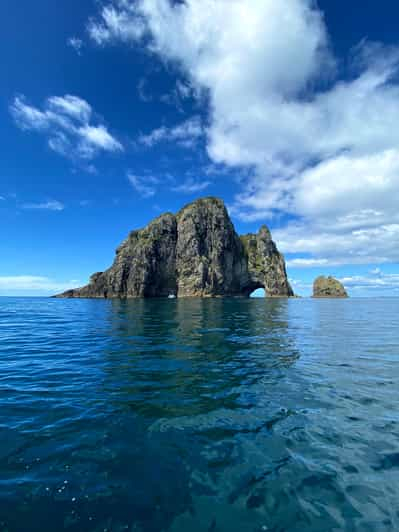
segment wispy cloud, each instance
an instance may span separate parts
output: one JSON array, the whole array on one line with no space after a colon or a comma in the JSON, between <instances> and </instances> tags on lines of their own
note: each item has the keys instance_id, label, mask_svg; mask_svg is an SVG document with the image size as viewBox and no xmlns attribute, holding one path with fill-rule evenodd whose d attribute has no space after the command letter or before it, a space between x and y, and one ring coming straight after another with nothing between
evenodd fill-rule
<instances>
[{"instance_id":1,"label":"wispy cloud","mask_svg":"<svg viewBox=\"0 0 399 532\"><path fill-rule=\"evenodd\" d=\"M57 200L48 200L50 201L36 203L32 202L24 203L21 206L21 208L29 210L43 210L58 211L62 211L66 208L64 204Z\"/></svg>"},{"instance_id":2,"label":"wispy cloud","mask_svg":"<svg viewBox=\"0 0 399 532\"><path fill-rule=\"evenodd\" d=\"M111 4L102 7L99 19L93 19L89 21L87 29L90 36L98 45L104 45L111 41L118 41L127 42L135 41L143 36L145 29L144 23L138 17L132 25L131 15L135 13L135 7L133 3L124 0L120 1L117 1L118 7Z\"/></svg>"},{"instance_id":3,"label":"wispy cloud","mask_svg":"<svg viewBox=\"0 0 399 532\"><path fill-rule=\"evenodd\" d=\"M92 205L93 201L91 200L80 200L79 202L79 206L82 207L87 207L91 205Z\"/></svg>"},{"instance_id":4,"label":"wispy cloud","mask_svg":"<svg viewBox=\"0 0 399 532\"><path fill-rule=\"evenodd\" d=\"M97 125L91 122L95 120L93 110L88 102L76 96L67 95L62 97L51 97L46 100L42 109L29 105L24 96L16 96L13 103L10 107L10 111L18 127L23 130L40 132L47 137L50 149L70 159L78 159L87 161L92 159L101 152L123 152L123 146L108 130L105 125L100 123L96 119Z\"/></svg>"},{"instance_id":5,"label":"wispy cloud","mask_svg":"<svg viewBox=\"0 0 399 532\"><path fill-rule=\"evenodd\" d=\"M332 265L331 262L327 259L300 258L295 259L291 259L287 261L287 267L296 268L310 268L328 266Z\"/></svg>"},{"instance_id":6,"label":"wispy cloud","mask_svg":"<svg viewBox=\"0 0 399 532\"><path fill-rule=\"evenodd\" d=\"M196 181L193 179L188 179L178 186L172 187L172 191L185 194L192 194L204 191L206 189L212 184L210 181Z\"/></svg>"},{"instance_id":7,"label":"wispy cloud","mask_svg":"<svg viewBox=\"0 0 399 532\"><path fill-rule=\"evenodd\" d=\"M313 282L307 282L301 279L291 278L289 278L289 281L293 289L296 294L310 295L312 291Z\"/></svg>"},{"instance_id":8,"label":"wispy cloud","mask_svg":"<svg viewBox=\"0 0 399 532\"><path fill-rule=\"evenodd\" d=\"M67 42L68 46L75 50L75 52L79 55L81 55L81 53L83 46L83 42L80 38L73 36L74 37L70 37Z\"/></svg>"},{"instance_id":9,"label":"wispy cloud","mask_svg":"<svg viewBox=\"0 0 399 532\"><path fill-rule=\"evenodd\" d=\"M139 136L138 142L148 147L152 147L162 142L173 142L184 148L191 148L195 146L199 139L203 136L204 132L200 117L195 116L171 128L168 128L163 126L154 130L148 134Z\"/></svg>"},{"instance_id":10,"label":"wispy cloud","mask_svg":"<svg viewBox=\"0 0 399 532\"><path fill-rule=\"evenodd\" d=\"M399 295L399 274L385 273L379 268L375 268L367 273L360 275L348 275L340 277L339 280L345 287L351 295L356 296L379 295L386 296L394 294ZM311 295L313 285L313 281L305 281L300 279L290 278L290 282L293 287L295 292L304 295Z\"/></svg>"},{"instance_id":11,"label":"wispy cloud","mask_svg":"<svg viewBox=\"0 0 399 532\"><path fill-rule=\"evenodd\" d=\"M399 292L399 274L384 273L378 268L371 271L366 275L345 276L339 280L346 286L354 290L368 290L384 292L393 292L391 291Z\"/></svg>"},{"instance_id":12,"label":"wispy cloud","mask_svg":"<svg viewBox=\"0 0 399 532\"><path fill-rule=\"evenodd\" d=\"M39 292L52 293L61 292L75 287L81 284L79 280L73 280L65 282L61 281L57 281L48 277L43 276L25 275L21 275L17 276L0 276L0 294L19 293L32 293Z\"/></svg>"},{"instance_id":13,"label":"wispy cloud","mask_svg":"<svg viewBox=\"0 0 399 532\"><path fill-rule=\"evenodd\" d=\"M148 198L152 197L156 194L157 188L158 183L159 185L159 179L153 176L139 176L128 172L128 180L134 189L144 198Z\"/></svg>"},{"instance_id":14,"label":"wispy cloud","mask_svg":"<svg viewBox=\"0 0 399 532\"><path fill-rule=\"evenodd\" d=\"M139 81L137 85L137 89L138 95L141 101L148 103L152 101L153 100L153 96L148 92L147 87L147 82L146 78L142 77Z\"/></svg>"}]
</instances>

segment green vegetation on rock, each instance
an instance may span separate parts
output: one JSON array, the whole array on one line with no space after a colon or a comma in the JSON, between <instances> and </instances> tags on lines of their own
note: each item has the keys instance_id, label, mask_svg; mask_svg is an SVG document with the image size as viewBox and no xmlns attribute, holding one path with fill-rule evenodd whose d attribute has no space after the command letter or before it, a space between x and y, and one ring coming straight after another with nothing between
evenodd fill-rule
<instances>
[{"instance_id":1,"label":"green vegetation on rock","mask_svg":"<svg viewBox=\"0 0 399 532\"><path fill-rule=\"evenodd\" d=\"M343 285L336 279L330 276L328 277L320 276L314 281L313 290L313 298L347 298L348 295Z\"/></svg>"},{"instance_id":2,"label":"green vegetation on rock","mask_svg":"<svg viewBox=\"0 0 399 532\"><path fill-rule=\"evenodd\" d=\"M211 197L200 199L184 207L176 216L170 213L162 214L143 229L131 232L126 240L118 247L114 264L106 271L92 276L88 286L67 292L57 297L110 298L169 297L196 297L249 296L255 289L264 287L268 296L281 297L294 296L287 277L284 258L279 252L267 227L263 226L258 233L238 237L222 200Z\"/></svg>"}]
</instances>

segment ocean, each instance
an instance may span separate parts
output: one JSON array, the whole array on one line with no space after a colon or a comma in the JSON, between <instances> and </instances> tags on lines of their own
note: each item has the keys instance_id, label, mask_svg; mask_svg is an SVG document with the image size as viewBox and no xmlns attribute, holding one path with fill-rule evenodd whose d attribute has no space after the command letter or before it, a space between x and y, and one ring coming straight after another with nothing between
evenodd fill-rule
<instances>
[{"instance_id":1,"label":"ocean","mask_svg":"<svg viewBox=\"0 0 399 532\"><path fill-rule=\"evenodd\" d=\"M0 298L0 532L132 532L399 531L399 298L332 300L290 299L141 300L127 301L93 300L58 300L42 298Z\"/></svg>"}]
</instances>

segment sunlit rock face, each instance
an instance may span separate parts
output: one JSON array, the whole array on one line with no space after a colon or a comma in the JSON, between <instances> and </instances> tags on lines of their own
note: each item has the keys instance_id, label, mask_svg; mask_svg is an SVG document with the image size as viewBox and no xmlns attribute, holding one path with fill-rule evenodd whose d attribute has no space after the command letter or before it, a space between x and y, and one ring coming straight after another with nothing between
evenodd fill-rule
<instances>
[{"instance_id":1,"label":"sunlit rock face","mask_svg":"<svg viewBox=\"0 0 399 532\"><path fill-rule=\"evenodd\" d=\"M330 276L328 277L320 276L314 281L313 290L313 298L348 298L348 295L343 285L336 279Z\"/></svg>"},{"instance_id":2,"label":"sunlit rock face","mask_svg":"<svg viewBox=\"0 0 399 532\"><path fill-rule=\"evenodd\" d=\"M56 297L75 298L140 298L163 297L199 297L248 296L257 288L264 288L269 297L289 297L293 295L287 276L284 258L279 252L267 227L263 226L258 233L238 237L222 200L210 197L197 200L183 208L177 215L166 213L152 221L146 228L132 232L116 251L116 259L109 270L93 274L87 286L66 292Z\"/></svg>"}]
</instances>

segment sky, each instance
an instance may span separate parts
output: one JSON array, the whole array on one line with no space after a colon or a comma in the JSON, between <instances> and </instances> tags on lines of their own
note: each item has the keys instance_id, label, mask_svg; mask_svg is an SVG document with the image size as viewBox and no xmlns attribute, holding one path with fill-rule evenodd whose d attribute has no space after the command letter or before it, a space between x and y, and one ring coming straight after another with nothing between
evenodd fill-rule
<instances>
[{"instance_id":1,"label":"sky","mask_svg":"<svg viewBox=\"0 0 399 532\"><path fill-rule=\"evenodd\" d=\"M238 233L256 232L263 223L268 225L278 246L286 258L289 277L297 295L309 295L314 277L331 274L343 281L351 296L399 296L399 39L397 29L399 6L395 0L351 2L340 0L136 0L59 0L2 0L0 7L0 128L1 144L0 171L0 295L47 295L85 284L92 273L111 266L116 248L131 230L142 227L162 212L175 211L200 196L219 196L225 201Z\"/></svg>"}]
</instances>

